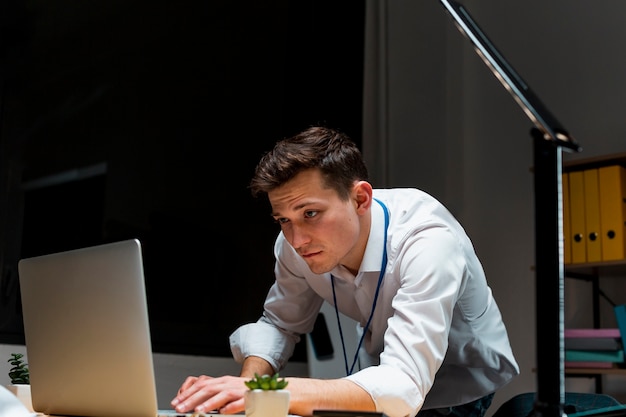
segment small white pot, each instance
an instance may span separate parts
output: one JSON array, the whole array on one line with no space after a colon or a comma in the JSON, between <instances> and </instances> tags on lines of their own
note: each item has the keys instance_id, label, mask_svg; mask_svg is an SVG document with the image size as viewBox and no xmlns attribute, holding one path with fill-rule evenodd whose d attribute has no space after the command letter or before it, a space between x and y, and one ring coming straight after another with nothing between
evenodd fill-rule
<instances>
[{"instance_id":1,"label":"small white pot","mask_svg":"<svg viewBox=\"0 0 626 417\"><path fill-rule=\"evenodd\" d=\"M34 412L32 405L31 394L31 388L29 384L9 384L4 386L17 397L24 405L30 412Z\"/></svg>"},{"instance_id":2,"label":"small white pot","mask_svg":"<svg viewBox=\"0 0 626 417\"><path fill-rule=\"evenodd\" d=\"M245 404L245 413L246 417L286 417L289 411L290 393L288 390L267 390L256 389L247 391L244 396Z\"/></svg>"}]
</instances>

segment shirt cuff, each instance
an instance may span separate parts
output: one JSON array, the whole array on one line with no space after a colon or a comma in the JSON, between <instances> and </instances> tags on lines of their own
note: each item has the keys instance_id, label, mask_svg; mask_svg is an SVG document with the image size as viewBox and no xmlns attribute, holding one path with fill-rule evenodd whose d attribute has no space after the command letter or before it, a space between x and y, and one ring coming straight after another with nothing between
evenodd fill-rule
<instances>
[{"instance_id":1,"label":"shirt cuff","mask_svg":"<svg viewBox=\"0 0 626 417\"><path fill-rule=\"evenodd\" d=\"M368 367L362 370L345 378L355 383L369 393L375 404L378 412L383 412L390 416L412 416L416 415L424 401L424 397L417 387L415 383L409 376L402 372L389 366L382 365Z\"/></svg>"},{"instance_id":2,"label":"shirt cuff","mask_svg":"<svg viewBox=\"0 0 626 417\"><path fill-rule=\"evenodd\" d=\"M282 370L293 353L296 341L292 340L289 336L270 324L259 321L259 322L247 324L237 329L229 338L231 351L236 362L241 363L249 356L256 356L262 358L268 362L276 372Z\"/></svg>"}]
</instances>

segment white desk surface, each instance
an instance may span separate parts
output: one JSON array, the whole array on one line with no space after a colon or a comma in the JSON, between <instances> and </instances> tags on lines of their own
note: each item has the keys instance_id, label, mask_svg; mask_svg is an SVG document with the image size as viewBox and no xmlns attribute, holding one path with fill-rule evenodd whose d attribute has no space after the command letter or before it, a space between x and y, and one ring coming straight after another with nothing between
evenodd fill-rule
<instances>
[{"instance_id":1,"label":"white desk surface","mask_svg":"<svg viewBox=\"0 0 626 417\"><path fill-rule=\"evenodd\" d=\"M32 404L30 394L30 390L20 390L20 391L13 393L26 409L28 417L50 417L49 415L42 413L33 411ZM153 417L215 417L226 416L222 414L210 414L188 413L178 413L173 410L158 410L158 414ZM59 415L55 415L52 417L66 417ZM0 417L4 417L4 414L0 413ZM69 417L79 417L77 416L66 416ZM105 415L100 417L106 417Z\"/></svg>"},{"instance_id":2,"label":"white desk surface","mask_svg":"<svg viewBox=\"0 0 626 417\"><path fill-rule=\"evenodd\" d=\"M211 413L207 414L195 413L178 413L173 410L159 410L157 415L153 417L232 417L233 415L228 415ZM47 414L39 413L33 411L31 402L29 392L21 392L17 394L17 398L25 407L29 413L27 415L28 417L52 417ZM298 417L300 416L290 415L287 417ZM54 415L53 417L63 417L65 416ZM234 415L245 415L241 413ZM77 416L66 416L69 417L79 417ZM100 417L106 417L105 415Z\"/></svg>"}]
</instances>

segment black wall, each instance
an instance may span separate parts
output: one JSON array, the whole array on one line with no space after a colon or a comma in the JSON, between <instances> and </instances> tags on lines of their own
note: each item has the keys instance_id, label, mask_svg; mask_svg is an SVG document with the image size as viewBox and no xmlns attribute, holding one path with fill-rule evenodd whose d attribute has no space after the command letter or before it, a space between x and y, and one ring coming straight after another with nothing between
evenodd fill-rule
<instances>
[{"instance_id":1,"label":"black wall","mask_svg":"<svg viewBox=\"0 0 626 417\"><path fill-rule=\"evenodd\" d=\"M0 221L2 281L0 287L0 343L23 343L16 266L19 258L133 237L142 240L154 351L230 357L227 336L240 324L258 319L265 293L273 279L272 243L278 230L269 217L267 202L252 200L246 187L257 160L276 140L319 122L345 131L360 143L361 125L364 12L363 2L321 1L121 1L123 0L9 2L1 8Z\"/></svg>"}]
</instances>

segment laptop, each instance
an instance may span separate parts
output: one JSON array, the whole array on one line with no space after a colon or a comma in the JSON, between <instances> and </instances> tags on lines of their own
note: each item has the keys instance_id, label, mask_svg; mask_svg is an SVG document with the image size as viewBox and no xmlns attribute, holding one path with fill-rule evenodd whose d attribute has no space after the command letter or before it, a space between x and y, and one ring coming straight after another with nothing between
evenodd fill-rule
<instances>
[{"instance_id":1,"label":"laptop","mask_svg":"<svg viewBox=\"0 0 626 417\"><path fill-rule=\"evenodd\" d=\"M18 264L27 357L29 365L32 402L35 412L52 415L94 417L135 417L186 416L171 410L158 410L144 278L141 245L137 239L123 241L47 255L23 259Z\"/></svg>"},{"instance_id":2,"label":"laptop","mask_svg":"<svg viewBox=\"0 0 626 417\"><path fill-rule=\"evenodd\" d=\"M581 150L580 146L571 135L567 132L556 118L545 106L532 90L508 62L474 20L467 9L455 0L439 0L452 18L459 31L469 39L478 55L511 95L539 131L543 133L544 138L554 142L563 147L577 152Z\"/></svg>"}]
</instances>

